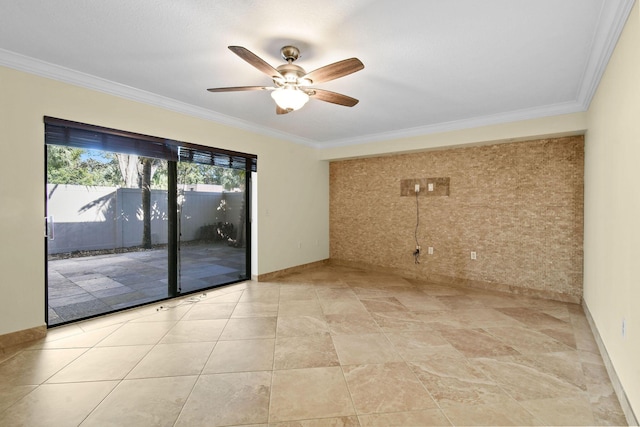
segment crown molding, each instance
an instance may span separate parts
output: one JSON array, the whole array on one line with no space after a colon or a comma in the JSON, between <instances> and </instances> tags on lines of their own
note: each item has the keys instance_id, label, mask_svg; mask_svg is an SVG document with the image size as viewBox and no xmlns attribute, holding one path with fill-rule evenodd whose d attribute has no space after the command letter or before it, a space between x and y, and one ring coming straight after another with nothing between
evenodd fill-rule
<instances>
[{"instance_id":1,"label":"crown molding","mask_svg":"<svg viewBox=\"0 0 640 427\"><path fill-rule=\"evenodd\" d=\"M179 113L267 136L282 139L312 147L316 146L315 141L272 129L218 113L170 98L162 96L146 91L81 72L6 50L0 48L0 65L42 77L70 84L153 106L159 107Z\"/></svg>"},{"instance_id":2,"label":"crown molding","mask_svg":"<svg viewBox=\"0 0 640 427\"><path fill-rule=\"evenodd\" d=\"M389 140L408 138L424 135L456 131L467 129L527 120L559 115L575 113L584 111L582 104L576 101L562 103L490 115L411 128L396 131L365 135L354 138L332 141L323 144L320 148L331 148L349 146Z\"/></svg>"},{"instance_id":3,"label":"crown molding","mask_svg":"<svg viewBox=\"0 0 640 427\"><path fill-rule=\"evenodd\" d=\"M589 57L581 80L581 84L577 96L577 100L582 104L584 112L588 109L622 32L636 0L619 0L616 7L605 7L603 2L603 4L598 21L598 25L594 33Z\"/></svg>"}]
</instances>

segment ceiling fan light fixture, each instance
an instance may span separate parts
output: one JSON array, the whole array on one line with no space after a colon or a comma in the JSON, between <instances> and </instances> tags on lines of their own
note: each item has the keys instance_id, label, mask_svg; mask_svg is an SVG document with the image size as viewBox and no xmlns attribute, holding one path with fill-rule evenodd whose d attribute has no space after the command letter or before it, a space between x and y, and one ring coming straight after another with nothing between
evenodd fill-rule
<instances>
[{"instance_id":1,"label":"ceiling fan light fixture","mask_svg":"<svg viewBox=\"0 0 640 427\"><path fill-rule=\"evenodd\" d=\"M285 87L274 90L271 94L277 105L281 108L288 111L294 111L303 107L309 101L309 95L301 90L293 87Z\"/></svg>"}]
</instances>

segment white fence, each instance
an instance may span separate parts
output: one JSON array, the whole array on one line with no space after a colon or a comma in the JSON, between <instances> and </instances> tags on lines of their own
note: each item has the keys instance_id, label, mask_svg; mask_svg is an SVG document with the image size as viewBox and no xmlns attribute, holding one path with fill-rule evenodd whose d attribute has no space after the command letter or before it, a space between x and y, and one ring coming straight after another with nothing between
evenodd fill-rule
<instances>
[{"instance_id":1,"label":"white fence","mask_svg":"<svg viewBox=\"0 0 640 427\"><path fill-rule=\"evenodd\" d=\"M53 235L48 242L49 254L86 250L108 249L138 246L142 244L143 222L142 199L141 189L47 184L48 210ZM181 242L198 239L201 227L219 222L231 222L237 231L242 225L240 220L243 207L244 193L186 191L179 196ZM151 190L151 230L152 244L167 244L167 192L162 190Z\"/></svg>"}]
</instances>

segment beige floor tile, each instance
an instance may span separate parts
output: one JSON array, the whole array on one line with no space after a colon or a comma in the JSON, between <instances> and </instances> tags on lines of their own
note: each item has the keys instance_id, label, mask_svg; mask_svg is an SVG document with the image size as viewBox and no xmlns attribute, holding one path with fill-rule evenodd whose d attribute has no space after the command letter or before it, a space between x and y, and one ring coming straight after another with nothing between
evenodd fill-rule
<instances>
[{"instance_id":1,"label":"beige floor tile","mask_svg":"<svg viewBox=\"0 0 640 427\"><path fill-rule=\"evenodd\" d=\"M485 358L473 360L474 366L478 367L511 396L518 401L542 399L576 394L585 391L585 386L572 384L567 378L575 377L573 368L568 372L563 372L563 366L558 366L554 369L536 364L524 358L504 357L493 359ZM558 363L561 364L561 360L557 359Z\"/></svg>"},{"instance_id":2,"label":"beige floor tile","mask_svg":"<svg viewBox=\"0 0 640 427\"><path fill-rule=\"evenodd\" d=\"M572 349L577 349L577 345L576 340L574 333L572 329L564 329L539 329L539 332L543 333L548 336L564 344ZM598 352L597 354L598 358L600 356Z\"/></svg>"},{"instance_id":3,"label":"beige floor tile","mask_svg":"<svg viewBox=\"0 0 640 427\"><path fill-rule=\"evenodd\" d=\"M316 287L316 293L320 301L331 301L336 300L355 301L359 301L358 297L352 289L348 287L338 287L329 286L325 287Z\"/></svg>"},{"instance_id":4,"label":"beige floor tile","mask_svg":"<svg viewBox=\"0 0 640 427\"><path fill-rule=\"evenodd\" d=\"M442 408L443 412L452 423L453 425L462 426L539 426L547 425L544 422L536 418L516 402L512 401L508 403L476 405L458 405Z\"/></svg>"},{"instance_id":5,"label":"beige floor tile","mask_svg":"<svg viewBox=\"0 0 640 427\"><path fill-rule=\"evenodd\" d=\"M112 325L103 328L94 330L87 332L83 332L57 339L51 339L47 335L47 339L38 344L35 348L44 348L48 349L63 348L89 348L94 346L119 328L122 325Z\"/></svg>"},{"instance_id":6,"label":"beige floor tile","mask_svg":"<svg viewBox=\"0 0 640 427\"><path fill-rule=\"evenodd\" d=\"M280 303L294 301L307 301L311 300L315 301L318 298L314 286L306 285L282 285L280 291Z\"/></svg>"},{"instance_id":7,"label":"beige floor tile","mask_svg":"<svg viewBox=\"0 0 640 427\"><path fill-rule=\"evenodd\" d=\"M196 303L188 296L48 330L47 337L19 347L0 350L0 425L77 425L90 414L87 425L170 425L180 417L177 425L292 426L305 427L375 425L505 425L568 424L624 425L626 421L581 306L484 290L433 284L341 266L327 266L296 273L273 282L244 282L199 294ZM380 411L356 416L354 401L360 410ZM162 304L173 308L157 310Z\"/></svg>"},{"instance_id":8,"label":"beige floor tile","mask_svg":"<svg viewBox=\"0 0 640 427\"><path fill-rule=\"evenodd\" d=\"M330 332L335 335L345 335L362 334L381 333L382 331L373 318L368 314L334 314L325 316Z\"/></svg>"},{"instance_id":9,"label":"beige floor tile","mask_svg":"<svg viewBox=\"0 0 640 427\"><path fill-rule=\"evenodd\" d=\"M272 370L274 357L275 339L261 339L253 340L218 341L205 366L202 372L204 374L253 371L268 371Z\"/></svg>"},{"instance_id":10,"label":"beige floor tile","mask_svg":"<svg viewBox=\"0 0 640 427\"><path fill-rule=\"evenodd\" d=\"M590 426L597 425L591 410L591 406L587 394L570 397L525 401L520 402L520 405L544 423L550 425Z\"/></svg>"},{"instance_id":11,"label":"beige floor tile","mask_svg":"<svg viewBox=\"0 0 640 427\"><path fill-rule=\"evenodd\" d=\"M360 426L365 427L395 427L418 426L448 426L452 425L449 421L439 409L427 409L422 411L387 413L381 414L359 415Z\"/></svg>"},{"instance_id":12,"label":"beige floor tile","mask_svg":"<svg viewBox=\"0 0 640 427\"><path fill-rule=\"evenodd\" d=\"M280 292L279 287L270 287L264 286L267 284L259 284L259 285L248 288L244 290L242 295L238 301L242 303L250 302L277 303L279 302L279 294Z\"/></svg>"},{"instance_id":13,"label":"beige floor tile","mask_svg":"<svg viewBox=\"0 0 640 427\"><path fill-rule=\"evenodd\" d=\"M237 303L233 302L218 302L220 303L198 304L191 308L181 320L202 320L225 319L230 318L235 308Z\"/></svg>"},{"instance_id":14,"label":"beige floor tile","mask_svg":"<svg viewBox=\"0 0 640 427\"><path fill-rule=\"evenodd\" d=\"M306 336L284 337L278 336L276 340L274 369L289 369L338 366L340 364L331 338L327 332L323 334L314 334Z\"/></svg>"},{"instance_id":15,"label":"beige floor tile","mask_svg":"<svg viewBox=\"0 0 640 427\"><path fill-rule=\"evenodd\" d=\"M384 364L353 365L343 366L344 375L356 409L358 414L363 414L412 411L435 408L436 404L424 387L405 363L388 363Z\"/></svg>"},{"instance_id":16,"label":"beige floor tile","mask_svg":"<svg viewBox=\"0 0 640 427\"><path fill-rule=\"evenodd\" d=\"M131 323L146 322L176 322L183 319L184 317L194 306L193 304L185 304L172 308L167 308L167 306L159 303L155 308L155 310L151 310L144 315L130 320ZM161 306L165 308L160 309Z\"/></svg>"},{"instance_id":17,"label":"beige floor tile","mask_svg":"<svg viewBox=\"0 0 640 427\"><path fill-rule=\"evenodd\" d=\"M411 331L397 333L387 334L387 337L392 344L396 352L406 361L413 361L428 360L435 355L457 355L460 353L452 346L436 331Z\"/></svg>"},{"instance_id":18,"label":"beige floor tile","mask_svg":"<svg viewBox=\"0 0 640 427\"><path fill-rule=\"evenodd\" d=\"M123 380L81 425L84 427L94 426L99 427L116 426L173 426L196 380L197 376L181 376L176 377Z\"/></svg>"},{"instance_id":19,"label":"beige floor tile","mask_svg":"<svg viewBox=\"0 0 640 427\"><path fill-rule=\"evenodd\" d=\"M527 326L533 328L545 329L547 328L566 327L571 323L559 319L536 309L527 307L520 307L518 308L497 308L497 310L517 320Z\"/></svg>"},{"instance_id":20,"label":"beige floor tile","mask_svg":"<svg viewBox=\"0 0 640 427\"><path fill-rule=\"evenodd\" d=\"M117 385L117 381L100 381L96 382L61 384L45 384L40 386L14 405L0 414L0 426L27 426L31 427L46 426L78 426L85 418L109 393Z\"/></svg>"},{"instance_id":21,"label":"beige floor tile","mask_svg":"<svg viewBox=\"0 0 640 427\"><path fill-rule=\"evenodd\" d=\"M273 378L270 408L270 422L277 422L295 420L306 420L318 418L328 418L355 415L355 411L340 367L326 367L322 368L314 368L274 371Z\"/></svg>"},{"instance_id":22,"label":"beige floor tile","mask_svg":"<svg viewBox=\"0 0 640 427\"><path fill-rule=\"evenodd\" d=\"M591 331L583 330L574 330L574 335L576 342L576 348L583 351L587 351L595 354L599 354L599 350Z\"/></svg>"},{"instance_id":23,"label":"beige floor tile","mask_svg":"<svg viewBox=\"0 0 640 427\"><path fill-rule=\"evenodd\" d=\"M371 316L384 332L392 332L390 333L419 330L433 330L423 319L424 314L410 312L396 311L394 312L377 312L371 313Z\"/></svg>"},{"instance_id":24,"label":"beige floor tile","mask_svg":"<svg viewBox=\"0 0 640 427\"><path fill-rule=\"evenodd\" d=\"M360 427L360 424L356 416L344 416L346 417L330 418L325 418L309 420L290 421L279 423L273 423L269 424L269 427Z\"/></svg>"},{"instance_id":25,"label":"beige floor tile","mask_svg":"<svg viewBox=\"0 0 640 427\"><path fill-rule=\"evenodd\" d=\"M257 318L246 318L230 319L227 323L220 337L220 340L258 339L276 338L276 317L259 317Z\"/></svg>"},{"instance_id":26,"label":"beige floor tile","mask_svg":"<svg viewBox=\"0 0 640 427\"><path fill-rule=\"evenodd\" d=\"M150 345L140 345L138 346L104 347L97 347L90 349L52 377L46 382L51 383L61 383L94 381L101 381L123 379L133 368L149 351L153 347Z\"/></svg>"},{"instance_id":27,"label":"beige floor tile","mask_svg":"<svg viewBox=\"0 0 640 427\"><path fill-rule=\"evenodd\" d=\"M174 343L203 342L215 342L219 337L228 322L226 319L214 319L212 320L197 320L181 321L175 325L172 329L168 331L164 337L160 342L162 344Z\"/></svg>"},{"instance_id":28,"label":"beige floor tile","mask_svg":"<svg viewBox=\"0 0 640 427\"><path fill-rule=\"evenodd\" d=\"M557 352L572 351L573 349L545 334L537 331L520 327L506 327L502 328L487 328L486 331L496 338L523 354L531 354Z\"/></svg>"},{"instance_id":29,"label":"beige floor tile","mask_svg":"<svg viewBox=\"0 0 640 427\"><path fill-rule=\"evenodd\" d=\"M361 302L369 312L395 312L400 311L402 312L409 311L408 308L401 304L399 300L394 297L381 297L377 298L372 298L362 299L361 297Z\"/></svg>"},{"instance_id":30,"label":"beige floor tile","mask_svg":"<svg viewBox=\"0 0 640 427\"><path fill-rule=\"evenodd\" d=\"M314 299L304 300L280 300L279 307L278 316L301 316L306 315L310 316L321 317L323 314L318 298Z\"/></svg>"},{"instance_id":31,"label":"beige floor tile","mask_svg":"<svg viewBox=\"0 0 640 427\"><path fill-rule=\"evenodd\" d=\"M224 303L237 303L243 294L243 290L236 290L226 293L217 293L209 295L207 298L202 300L199 304L208 304L213 303L211 304Z\"/></svg>"},{"instance_id":32,"label":"beige floor tile","mask_svg":"<svg viewBox=\"0 0 640 427\"><path fill-rule=\"evenodd\" d=\"M493 308L503 308L526 307L528 302L511 294L499 292L493 292L481 290L474 290L474 292L466 292L466 294L480 302L483 306Z\"/></svg>"},{"instance_id":33,"label":"beige floor tile","mask_svg":"<svg viewBox=\"0 0 640 427\"><path fill-rule=\"evenodd\" d=\"M595 424L600 425L627 425L626 418L611 384L609 383L593 384L588 386L588 392Z\"/></svg>"},{"instance_id":34,"label":"beige floor tile","mask_svg":"<svg viewBox=\"0 0 640 427\"><path fill-rule=\"evenodd\" d=\"M323 334L329 331L328 325L323 316L318 316L306 315L304 316L284 316L278 317L277 326L277 336L281 337L307 336L313 334Z\"/></svg>"},{"instance_id":35,"label":"beige floor tile","mask_svg":"<svg viewBox=\"0 0 640 427\"><path fill-rule=\"evenodd\" d=\"M42 350L27 350L19 353L0 364L0 377L3 385L37 385L42 383L87 351L87 349L46 349Z\"/></svg>"},{"instance_id":36,"label":"beige floor tile","mask_svg":"<svg viewBox=\"0 0 640 427\"><path fill-rule=\"evenodd\" d=\"M232 318L255 317L272 317L278 315L278 303L264 302L238 302L231 316Z\"/></svg>"},{"instance_id":37,"label":"beige floor tile","mask_svg":"<svg viewBox=\"0 0 640 427\"><path fill-rule=\"evenodd\" d=\"M361 335L336 335L332 336L333 342L341 364L348 365L375 363L398 362L403 360L401 356L396 352L392 345L384 334L363 334Z\"/></svg>"},{"instance_id":38,"label":"beige floor tile","mask_svg":"<svg viewBox=\"0 0 640 427\"><path fill-rule=\"evenodd\" d=\"M214 426L265 423L268 421L269 407L269 399L271 384L271 372L245 372L241 373L225 373L200 376L175 425L180 426Z\"/></svg>"},{"instance_id":39,"label":"beige floor tile","mask_svg":"<svg viewBox=\"0 0 640 427\"><path fill-rule=\"evenodd\" d=\"M495 381L491 379L479 369L474 367L467 359L461 356L448 357L439 355L423 361L410 363L410 367L429 392L436 402L442 407L460 404L474 405L485 404L497 404L511 399L498 385Z\"/></svg>"},{"instance_id":40,"label":"beige floor tile","mask_svg":"<svg viewBox=\"0 0 640 427\"><path fill-rule=\"evenodd\" d=\"M583 391L587 391L587 385L588 379L584 371L584 366L580 359L579 355L575 350L566 352L531 354L527 355L510 357L511 360L558 378L567 383Z\"/></svg>"},{"instance_id":41,"label":"beige floor tile","mask_svg":"<svg viewBox=\"0 0 640 427\"><path fill-rule=\"evenodd\" d=\"M493 337L485 331L480 329L444 329L439 331L442 337L467 357L480 357L499 356L518 355L519 353L513 348L499 340Z\"/></svg>"},{"instance_id":42,"label":"beige floor tile","mask_svg":"<svg viewBox=\"0 0 640 427\"><path fill-rule=\"evenodd\" d=\"M160 377L175 376L198 375L200 374L214 347L215 343L211 342L198 342L194 343L159 344L152 348L149 352L135 367L127 376L126 379Z\"/></svg>"},{"instance_id":43,"label":"beige floor tile","mask_svg":"<svg viewBox=\"0 0 640 427\"><path fill-rule=\"evenodd\" d=\"M429 296L449 296L464 295L463 288L459 287L452 286L448 286L443 284L427 283L417 280L415 281L411 280L409 281L417 286L417 289Z\"/></svg>"},{"instance_id":44,"label":"beige floor tile","mask_svg":"<svg viewBox=\"0 0 640 427\"><path fill-rule=\"evenodd\" d=\"M523 324L509 316L508 316L493 308L479 308L477 309L464 309L456 310L452 313L448 313L448 316L460 322L461 327L470 329L500 327L519 327ZM423 318L427 318L426 314Z\"/></svg>"},{"instance_id":45,"label":"beige floor tile","mask_svg":"<svg viewBox=\"0 0 640 427\"><path fill-rule=\"evenodd\" d=\"M387 287L382 287L382 288L364 285L362 286L351 286L351 288L360 300L366 299L389 298L395 298L398 293L395 288Z\"/></svg>"},{"instance_id":46,"label":"beige floor tile","mask_svg":"<svg viewBox=\"0 0 640 427\"><path fill-rule=\"evenodd\" d=\"M453 310L476 309L486 308L483 303L469 296L465 295L444 295L442 296L437 296L438 301L445 305L448 309Z\"/></svg>"},{"instance_id":47,"label":"beige floor tile","mask_svg":"<svg viewBox=\"0 0 640 427\"><path fill-rule=\"evenodd\" d=\"M171 320L170 322L151 322L147 323L141 322L132 322L123 325L107 337L98 343L98 346L103 347L123 346L136 345L154 344L158 343L167 332L177 324Z\"/></svg>"},{"instance_id":48,"label":"beige floor tile","mask_svg":"<svg viewBox=\"0 0 640 427\"><path fill-rule=\"evenodd\" d=\"M78 326L86 332L92 330L104 328L104 327L118 324L122 325L134 320L148 316L152 314L156 314L156 308L143 307L133 310L128 310L126 311L113 313L105 316L101 316L83 321L78 323Z\"/></svg>"},{"instance_id":49,"label":"beige floor tile","mask_svg":"<svg viewBox=\"0 0 640 427\"><path fill-rule=\"evenodd\" d=\"M18 401L23 397L32 391L38 386L34 385L11 385L2 383L0 386L0 413L5 409L12 405Z\"/></svg>"},{"instance_id":50,"label":"beige floor tile","mask_svg":"<svg viewBox=\"0 0 640 427\"><path fill-rule=\"evenodd\" d=\"M325 315L336 314L353 314L358 313L363 314L368 312L364 305L356 298L338 298L336 299L320 299L322 310Z\"/></svg>"},{"instance_id":51,"label":"beige floor tile","mask_svg":"<svg viewBox=\"0 0 640 427\"><path fill-rule=\"evenodd\" d=\"M434 296L425 295L423 292L415 291L414 293L401 295L397 295L396 297L399 302L413 312L447 311L447 307Z\"/></svg>"}]
</instances>

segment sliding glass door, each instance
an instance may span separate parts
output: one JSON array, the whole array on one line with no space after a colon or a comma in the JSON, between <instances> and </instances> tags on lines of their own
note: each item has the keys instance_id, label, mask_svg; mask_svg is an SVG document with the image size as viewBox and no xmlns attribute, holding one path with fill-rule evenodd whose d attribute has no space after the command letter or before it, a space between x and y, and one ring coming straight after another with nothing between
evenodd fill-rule
<instances>
[{"instance_id":1,"label":"sliding glass door","mask_svg":"<svg viewBox=\"0 0 640 427\"><path fill-rule=\"evenodd\" d=\"M45 117L46 167L46 301L47 325L53 326L250 278L250 228L248 224L249 201L245 189L249 188L251 171L255 171L256 159L247 155L55 119Z\"/></svg>"},{"instance_id":2,"label":"sliding glass door","mask_svg":"<svg viewBox=\"0 0 640 427\"><path fill-rule=\"evenodd\" d=\"M179 289L180 293L191 292L234 281L248 279L247 256L245 171L212 165L207 156L188 155L194 153L188 153L179 157L177 168L178 185L179 235Z\"/></svg>"}]
</instances>

